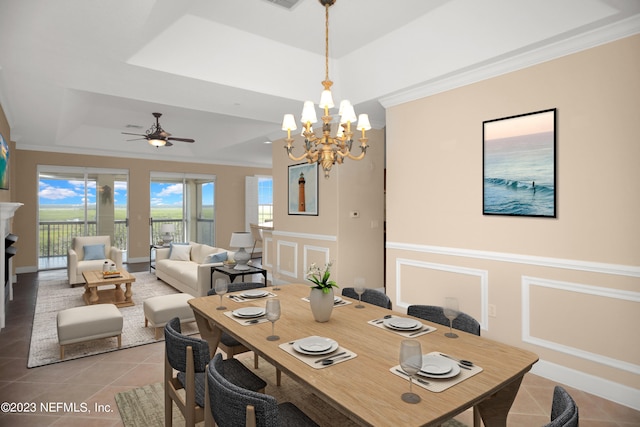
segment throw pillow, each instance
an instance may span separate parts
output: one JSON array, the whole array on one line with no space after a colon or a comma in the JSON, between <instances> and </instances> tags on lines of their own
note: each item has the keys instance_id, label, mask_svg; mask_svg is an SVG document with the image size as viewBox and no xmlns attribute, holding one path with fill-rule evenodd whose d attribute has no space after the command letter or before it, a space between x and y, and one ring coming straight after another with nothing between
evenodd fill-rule
<instances>
[{"instance_id":1,"label":"throw pillow","mask_svg":"<svg viewBox=\"0 0 640 427\"><path fill-rule=\"evenodd\" d=\"M169 244L169 249L170 247L169 254L169 259L171 259L171 255L173 247L176 245L189 245L189 243L183 242L173 242Z\"/></svg>"},{"instance_id":2,"label":"throw pillow","mask_svg":"<svg viewBox=\"0 0 640 427\"><path fill-rule=\"evenodd\" d=\"M191 247L190 245L172 245L169 258L172 260L186 261L190 261L190 257Z\"/></svg>"},{"instance_id":3,"label":"throw pillow","mask_svg":"<svg viewBox=\"0 0 640 427\"><path fill-rule=\"evenodd\" d=\"M96 244L94 245L83 245L84 256L84 260L100 260L105 259L105 244Z\"/></svg>"},{"instance_id":4,"label":"throw pillow","mask_svg":"<svg viewBox=\"0 0 640 427\"><path fill-rule=\"evenodd\" d=\"M213 263L217 263L225 261L229 258L227 252L221 252L219 253L211 254L207 256L204 263L206 264Z\"/></svg>"}]
</instances>

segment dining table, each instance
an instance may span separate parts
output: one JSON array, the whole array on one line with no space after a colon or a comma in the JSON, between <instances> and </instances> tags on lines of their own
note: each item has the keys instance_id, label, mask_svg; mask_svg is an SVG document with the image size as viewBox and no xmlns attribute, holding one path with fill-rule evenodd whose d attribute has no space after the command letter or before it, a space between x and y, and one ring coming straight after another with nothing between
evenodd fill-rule
<instances>
[{"instance_id":1,"label":"dining table","mask_svg":"<svg viewBox=\"0 0 640 427\"><path fill-rule=\"evenodd\" d=\"M457 338L446 338L449 327L414 318L404 313L364 303L365 309L357 309L355 301L345 297L334 307L329 321L320 323L314 320L308 299L311 286L303 284L285 284L277 290L267 286L264 298L237 298L231 293L224 297L225 310L218 310L219 296L206 296L189 300L202 338L208 341L213 357L223 332L228 333L290 378L303 384L326 404L330 405L358 424L369 426L436 426L470 408L476 406L486 427L506 426L507 416L524 376L538 360L537 354L498 341L456 330ZM472 369L455 361L457 377L446 381L427 378L412 384L413 391L422 398L418 404L405 403L400 396L409 390L409 382L398 367L401 341L411 338L420 342L423 354L445 355L456 360L472 361ZM321 337L337 342L339 347L333 354L346 353L330 365L316 364L313 356L299 355L293 348L295 344L308 337ZM275 341L266 340L272 331L272 324L261 317L255 321L233 318L232 311L249 307L264 307L267 298L279 298L282 313L275 323L275 334L281 338ZM385 316L400 319L417 320L422 324L416 334L386 328Z\"/></svg>"}]
</instances>

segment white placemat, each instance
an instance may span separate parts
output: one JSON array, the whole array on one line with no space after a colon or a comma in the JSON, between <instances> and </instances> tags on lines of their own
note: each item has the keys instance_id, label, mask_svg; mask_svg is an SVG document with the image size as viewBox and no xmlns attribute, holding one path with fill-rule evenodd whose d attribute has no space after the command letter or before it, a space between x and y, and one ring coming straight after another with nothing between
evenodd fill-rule
<instances>
[{"instance_id":1,"label":"white placemat","mask_svg":"<svg viewBox=\"0 0 640 427\"><path fill-rule=\"evenodd\" d=\"M432 392L441 392L483 371L483 368L476 365L470 367L460 366L460 373L454 377L450 378L431 378L423 377L418 375L414 377L413 383ZM396 365L390 369L390 372L407 380L408 382L408 376L402 372L400 365ZM439 355L442 353L436 352L431 352L426 355Z\"/></svg>"},{"instance_id":2,"label":"white placemat","mask_svg":"<svg viewBox=\"0 0 640 427\"><path fill-rule=\"evenodd\" d=\"M378 327L387 331L395 333L402 336L406 338L414 338L433 332L437 330L437 328L430 326L422 325L421 329L417 330L407 331L397 330L386 327L383 323L385 319L376 319L366 322L369 324ZM393 316L393 315L389 318L401 318L401 316Z\"/></svg>"},{"instance_id":3,"label":"white placemat","mask_svg":"<svg viewBox=\"0 0 640 427\"><path fill-rule=\"evenodd\" d=\"M352 304L352 302L344 299L342 299L338 302L334 302L334 307L340 307ZM307 302L311 302L310 301L308 297L303 297L302 300Z\"/></svg>"},{"instance_id":4,"label":"white placemat","mask_svg":"<svg viewBox=\"0 0 640 427\"><path fill-rule=\"evenodd\" d=\"M223 314L240 324L246 326L262 323L266 322L270 322L269 321L265 316L261 316L256 318L241 318L237 317L232 314L232 311L228 311Z\"/></svg>"},{"instance_id":5,"label":"white placemat","mask_svg":"<svg viewBox=\"0 0 640 427\"><path fill-rule=\"evenodd\" d=\"M302 354L294 350L293 345L295 341L285 343L278 345L281 349L315 369L326 368L344 362L351 360L357 356L357 354L341 346L331 354L327 355L308 355ZM317 361L327 358L332 358L335 357L336 361L330 365L324 365Z\"/></svg>"},{"instance_id":6,"label":"white placemat","mask_svg":"<svg viewBox=\"0 0 640 427\"><path fill-rule=\"evenodd\" d=\"M264 297L252 298L246 298L241 296L241 294L245 291L239 291L241 292L228 294L227 297L235 301L240 303L261 300L266 298L270 298L277 297L277 295L271 292L267 292L267 295L263 296Z\"/></svg>"}]
</instances>

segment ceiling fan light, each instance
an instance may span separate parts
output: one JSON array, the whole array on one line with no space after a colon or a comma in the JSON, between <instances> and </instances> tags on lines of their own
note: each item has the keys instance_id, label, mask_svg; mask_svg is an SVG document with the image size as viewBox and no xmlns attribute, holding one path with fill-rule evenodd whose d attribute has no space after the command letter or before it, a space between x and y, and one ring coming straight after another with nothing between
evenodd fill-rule
<instances>
[{"instance_id":1,"label":"ceiling fan light","mask_svg":"<svg viewBox=\"0 0 640 427\"><path fill-rule=\"evenodd\" d=\"M166 144L166 140L160 139L150 139L149 142L152 146L158 147L163 146Z\"/></svg>"}]
</instances>

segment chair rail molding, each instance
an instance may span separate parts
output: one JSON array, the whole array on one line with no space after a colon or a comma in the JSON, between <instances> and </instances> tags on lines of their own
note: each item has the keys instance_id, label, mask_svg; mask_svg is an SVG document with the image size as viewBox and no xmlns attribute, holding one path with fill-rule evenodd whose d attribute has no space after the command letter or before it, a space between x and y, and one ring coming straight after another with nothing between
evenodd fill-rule
<instances>
[{"instance_id":1,"label":"chair rail molding","mask_svg":"<svg viewBox=\"0 0 640 427\"><path fill-rule=\"evenodd\" d=\"M617 264L593 262L549 257L545 257L468 249L424 245L396 242L386 242L386 248L416 252L463 257L532 265L589 272L634 277L640 278L640 266L632 266Z\"/></svg>"}]
</instances>

